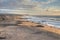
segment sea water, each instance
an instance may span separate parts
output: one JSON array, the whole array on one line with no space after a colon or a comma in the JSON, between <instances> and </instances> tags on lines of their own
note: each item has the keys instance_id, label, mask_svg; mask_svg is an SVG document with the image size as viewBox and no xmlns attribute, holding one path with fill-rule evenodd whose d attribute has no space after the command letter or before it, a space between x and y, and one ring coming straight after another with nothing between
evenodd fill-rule
<instances>
[{"instance_id":1,"label":"sea water","mask_svg":"<svg viewBox=\"0 0 60 40\"><path fill-rule=\"evenodd\" d=\"M30 21L43 24L43 25L47 25L52 26L58 28L60 28L60 16L54 16L56 17L52 16L37 16L39 17L35 16L26 16L23 18L27 18L28 21Z\"/></svg>"}]
</instances>

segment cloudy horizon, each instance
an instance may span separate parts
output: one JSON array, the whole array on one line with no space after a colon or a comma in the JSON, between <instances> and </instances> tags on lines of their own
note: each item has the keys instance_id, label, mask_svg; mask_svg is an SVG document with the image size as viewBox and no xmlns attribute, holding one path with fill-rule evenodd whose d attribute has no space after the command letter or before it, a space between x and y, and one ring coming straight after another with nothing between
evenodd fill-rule
<instances>
[{"instance_id":1,"label":"cloudy horizon","mask_svg":"<svg viewBox=\"0 0 60 40\"><path fill-rule=\"evenodd\" d=\"M0 0L0 14L2 12L6 12L19 14L26 14L39 15L60 15L60 0Z\"/></svg>"}]
</instances>

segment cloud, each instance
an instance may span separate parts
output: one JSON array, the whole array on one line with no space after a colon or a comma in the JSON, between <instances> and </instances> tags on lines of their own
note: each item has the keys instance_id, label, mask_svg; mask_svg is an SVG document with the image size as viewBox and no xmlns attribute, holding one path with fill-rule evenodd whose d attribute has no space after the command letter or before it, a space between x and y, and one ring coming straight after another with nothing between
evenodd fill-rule
<instances>
[{"instance_id":1,"label":"cloud","mask_svg":"<svg viewBox=\"0 0 60 40\"><path fill-rule=\"evenodd\" d=\"M47 4L57 1L55 0L44 0L46 1L42 0L34 0L34 2L41 4Z\"/></svg>"},{"instance_id":2,"label":"cloud","mask_svg":"<svg viewBox=\"0 0 60 40\"><path fill-rule=\"evenodd\" d=\"M41 1L36 0L38 1L28 0L0 0L0 8L4 8L13 9L22 9L27 10L25 9L29 10L30 8L30 10L36 7L40 8L40 6L47 4L48 4L55 1L56 0L51 0L43 1L39 0Z\"/></svg>"},{"instance_id":3,"label":"cloud","mask_svg":"<svg viewBox=\"0 0 60 40\"><path fill-rule=\"evenodd\" d=\"M47 8L49 4L55 2L57 0L34 0L30 3L32 3L33 6L34 4L34 8L38 8L38 11L41 7L42 8L41 11L42 9L45 10L43 8L47 9L45 8ZM47 4L48 4L48 5L47 6ZM46 7L44 7L44 6L45 6Z\"/></svg>"},{"instance_id":4,"label":"cloud","mask_svg":"<svg viewBox=\"0 0 60 40\"><path fill-rule=\"evenodd\" d=\"M42 4L47 4L57 1L55 0L49 0L46 2L42 2Z\"/></svg>"},{"instance_id":5,"label":"cloud","mask_svg":"<svg viewBox=\"0 0 60 40\"><path fill-rule=\"evenodd\" d=\"M19 9L17 8L21 9L19 8L29 9L34 7L34 5L32 5L31 0L0 0L0 8L6 8L15 9Z\"/></svg>"},{"instance_id":6,"label":"cloud","mask_svg":"<svg viewBox=\"0 0 60 40\"><path fill-rule=\"evenodd\" d=\"M47 11L40 6L43 6L47 4L49 4L56 1L57 0L53 0L41 1L42 0L38 1L28 0L1 0L0 3L0 9L2 9L2 13L3 12L16 13L21 13L25 14L23 13L32 14L42 14L42 16L45 12L45 14L48 13L46 14L55 13L55 11L58 12L59 10L52 7L47 9L48 8L45 8L49 11ZM46 5L46 7L47 7L47 6ZM8 9L8 10L7 11L7 9ZM13 9L15 10L12 10ZM17 9L17 10L16 11L16 9Z\"/></svg>"}]
</instances>

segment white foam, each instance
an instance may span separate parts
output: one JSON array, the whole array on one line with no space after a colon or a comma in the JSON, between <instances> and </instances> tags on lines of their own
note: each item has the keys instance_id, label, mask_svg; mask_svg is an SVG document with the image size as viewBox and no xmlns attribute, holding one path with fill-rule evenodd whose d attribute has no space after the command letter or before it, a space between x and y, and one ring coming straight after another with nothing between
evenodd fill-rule
<instances>
[{"instance_id":1,"label":"white foam","mask_svg":"<svg viewBox=\"0 0 60 40\"><path fill-rule=\"evenodd\" d=\"M30 16L26 16L23 18L29 18L26 20L36 22L36 23L40 23L44 25L45 25L45 24L53 27L60 28L60 21L58 22L59 21L54 21L47 19L49 20L42 18L34 17Z\"/></svg>"}]
</instances>

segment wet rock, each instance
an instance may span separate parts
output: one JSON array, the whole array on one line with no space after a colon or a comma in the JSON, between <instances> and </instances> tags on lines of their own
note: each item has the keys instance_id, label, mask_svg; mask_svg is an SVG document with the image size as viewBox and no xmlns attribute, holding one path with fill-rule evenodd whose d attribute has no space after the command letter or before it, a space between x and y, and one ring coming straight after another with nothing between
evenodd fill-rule
<instances>
[{"instance_id":1,"label":"wet rock","mask_svg":"<svg viewBox=\"0 0 60 40\"><path fill-rule=\"evenodd\" d=\"M42 25L36 25L36 27L45 27Z\"/></svg>"},{"instance_id":2,"label":"wet rock","mask_svg":"<svg viewBox=\"0 0 60 40\"><path fill-rule=\"evenodd\" d=\"M0 39L6 39L6 32L2 31L0 31Z\"/></svg>"}]
</instances>

